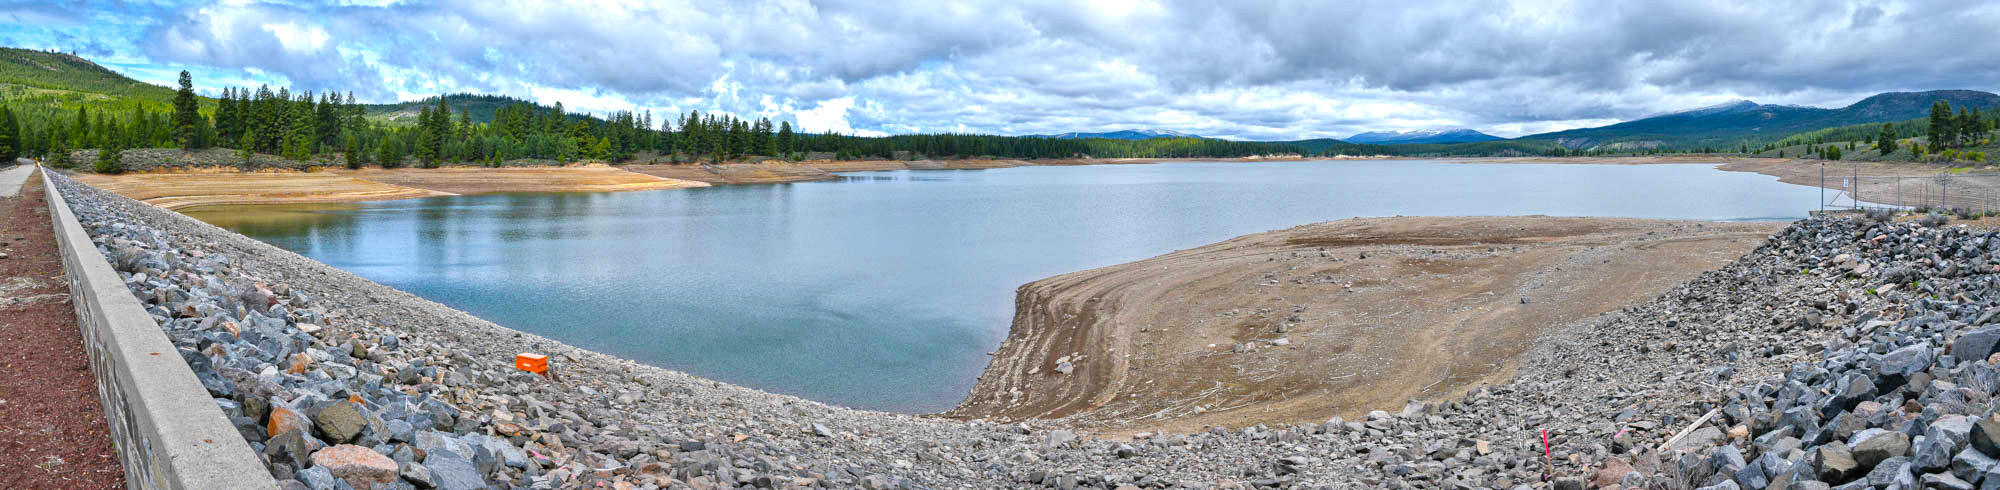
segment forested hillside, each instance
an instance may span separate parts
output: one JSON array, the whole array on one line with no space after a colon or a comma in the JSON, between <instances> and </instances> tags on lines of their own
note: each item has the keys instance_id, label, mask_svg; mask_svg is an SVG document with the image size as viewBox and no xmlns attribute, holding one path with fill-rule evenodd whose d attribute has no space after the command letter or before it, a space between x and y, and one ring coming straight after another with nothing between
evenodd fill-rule
<instances>
[{"instance_id":1,"label":"forested hillside","mask_svg":"<svg viewBox=\"0 0 2000 490\"><path fill-rule=\"evenodd\" d=\"M1312 153L1329 145L1233 141L1187 137L1141 139L1008 137L986 135L940 134L867 137L807 132L786 122L693 112L669 115L622 111L596 116L569 113L561 105L545 106L502 96L455 94L396 104L361 104L349 93L291 91L286 88L224 88L218 98L199 97L186 71L178 90L141 83L83 59L63 53L7 49L0 68L0 157L45 156L55 165L93 164L100 171L119 171L118 152L96 152L99 162L70 162L73 149L190 148L229 147L246 161L256 154L273 154L296 160L337 160L351 167L499 163L524 159L563 162L587 160L622 162L637 158L673 162L714 161L765 158L796 159L812 156L842 159L987 157L1010 158L1228 157Z\"/></svg>"},{"instance_id":2,"label":"forested hillside","mask_svg":"<svg viewBox=\"0 0 2000 490\"><path fill-rule=\"evenodd\" d=\"M1982 111L1977 107L1954 107L1943 99L1932 103L1929 115L1925 117L1877 124L1859 124L1828 128L1797 134L1756 149L1756 155L1775 157L1807 157L1832 160L1913 161L1950 164L1961 163L1991 163L1991 155L2000 154L2000 148L1995 145L1994 130L2000 127L2000 111Z\"/></svg>"},{"instance_id":3,"label":"forested hillside","mask_svg":"<svg viewBox=\"0 0 2000 490\"><path fill-rule=\"evenodd\" d=\"M1943 102L1955 107L1990 110L2000 106L2000 95L1972 90L1940 90L1924 92L1895 92L1879 94L1838 109L1777 105L1762 105L1747 101L1645 118L1601 127L1585 128L1525 136L1518 140L1545 141L1571 149L1608 149L1619 150L1652 149L1726 151L1758 148L1803 132L1856 124L1877 124L1925 116L1934 103Z\"/></svg>"},{"instance_id":4,"label":"forested hillside","mask_svg":"<svg viewBox=\"0 0 2000 490\"><path fill-rule=\"evenodd\" d=\"M1064 137L928 134L870 137L810 132L786 122L693 112L674 114L622 111L592 116L499 95L453 94L394 104L360 104L350 93L298 92L283 88L223 88L218 98L200 97L184 71L179 90L139 82L84 59L64 53L0 48L0 158L42 156L55 165L91 165L103 171L119 171L119 152L93 152L96 162L73 161L76 149L227 148L246 161L259 154L353 166L497 165L512 161L699 162L773 159L1060 158L1214 158L1272 155L1501 156L1552 156L1674 153L1738 153L1768 156L1826 155L1829 142L1846 142L1850 159L1862 157L1881 140L1881 122L1901 138L1927 136L1936 125L1915 118L1938 104L1964 112L1945 114L1951 121L1965 120L1959 141L1928 145L1929 153L1912 153L1908 144L1868 158L1913 159L1983 155L1986 136L1999 120L2000 95L1964 90L1881 94L1840 109L1761 105L1745 101L1615 124L1503 140L1445 144L1357 144L1335 139L1253 143L1146 131L1145 137Z\"/></svg>"}]
</instances>

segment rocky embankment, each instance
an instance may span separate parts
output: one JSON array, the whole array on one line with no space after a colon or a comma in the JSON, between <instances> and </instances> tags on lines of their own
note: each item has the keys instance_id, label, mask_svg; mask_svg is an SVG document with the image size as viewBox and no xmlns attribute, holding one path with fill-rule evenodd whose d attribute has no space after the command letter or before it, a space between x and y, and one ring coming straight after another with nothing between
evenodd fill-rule
<instances>
[{"instance_id":1,"label":"rocky embankment","mask_svg":"<svg viewBox=\"0 0 2000 490\"><path fill-rule=\"evenodd\" d=\"M1005 425L858 411L727 385L616 359L507 329L184 217L56 178L91 234L275 474L289 485L320 488L627 487L694 488L924 488L1571 487L1594 483L1653 488L1818 488L1899 482L1955 489L2000 484L1991 456L2000 454L2000 427L1990 398L2000 380L1991 358L2000 329L1983 326L1997 316L2000 235L1921 225L1848 220L1806 220L1774 236L1751 254L1650 301L1551 331L1526 353L1514 381L1474 390L1462 399L1369 414L1362 420L1210 430L1191 434L1141 434L1129 441L1098 440L1063 427L1034 423ZM523 350L550 354L558 375L548 379L513 369L510 359Z\"/></svg>"}]
</instances>

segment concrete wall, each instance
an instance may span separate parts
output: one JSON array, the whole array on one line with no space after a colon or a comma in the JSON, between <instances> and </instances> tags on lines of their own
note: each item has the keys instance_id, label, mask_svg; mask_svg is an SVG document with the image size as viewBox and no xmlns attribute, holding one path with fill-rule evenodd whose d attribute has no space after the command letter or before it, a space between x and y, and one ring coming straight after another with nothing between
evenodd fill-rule
<instances>
[{"instance_id":1,"label":"concrete wall","mask_svg":"<svg viewBox=\"0 0 2000 490\"><path fill-rule=\"evenodd\" d=\"M173 345L91 241L50 178L43 179L75 309L113 437L123 463L128 489L257 489L277 487L267 467L229 421Z\"/></svg>"}]
</instances>

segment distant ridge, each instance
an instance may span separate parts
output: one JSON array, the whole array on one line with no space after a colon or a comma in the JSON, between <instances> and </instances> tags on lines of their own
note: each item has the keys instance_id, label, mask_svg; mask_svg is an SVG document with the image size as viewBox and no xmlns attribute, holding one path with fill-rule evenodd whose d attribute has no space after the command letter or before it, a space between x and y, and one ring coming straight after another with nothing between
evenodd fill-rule
<instances>
[{"instance_id":1,"label":"distant ridge","mask_svg":"<svg viewBox=\"0 0 2000 490\"><path fill-rule=\"evenodd\" d=\"M1158 138L1205 138L1197 135L1168 130L1121 130L1106 132L1074 132L1046 135L1031 135L1037 137L1061 139L1074 139L1093 138L1131 140L1140 140Z\"/></svg>"},{"instance_id":2,"label":"distant ridge","mask_svg":"<svg viewBox=\"0 0 2000 490\"><path fill-rule=\"evenodd\" d=\"M1361 144L1442 144L1475 142L1501 140L1501 138L1470 129L1459 128L1442 130L1408 130L1365 132L1357 134L1345 139L1346 142Z\"/></svg>"},{"instance_id":3,"label":"distant ridge","mask_svg":"<svg viewBox=\"0 0 2000 490\"><path fill-rule=\"evenodd\" d=\"M1955 109L1966 108L1992 109L2000 106L2000 95L1975 90L1937 90L1921 92L1888 92L1869 97L1842 108L1832 109L1786 105L1767 105L1744 100L1665 114L1599 127L1577 129L1525 136L1516 140L1549 142L1570 149L1735 148L1745 144L1756 145L1812 130L1857 124L1891 122L1927 116L1933 103L1943 99Z\"/></svg>"}]
</instances>

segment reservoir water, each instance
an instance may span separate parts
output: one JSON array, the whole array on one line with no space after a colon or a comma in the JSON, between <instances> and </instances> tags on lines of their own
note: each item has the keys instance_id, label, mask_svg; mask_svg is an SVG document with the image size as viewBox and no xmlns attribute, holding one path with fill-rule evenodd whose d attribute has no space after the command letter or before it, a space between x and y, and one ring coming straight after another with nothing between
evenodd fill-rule
<instances>
[{"instance_id":1,"label":"reservoir water","mask_svg":"<svg viewBox=\"0 0 2000 490\"><path fill-rule=\"evenodd\" d=\"M1707 165L1474 164L1415 161L1196 163L1009 168L992 170L859 172L831 181L620 193L539 193L441 197L354 204L216 207L187 210L189 215L504 325L582 347L710 378L846 406L905 412L932 412L951 408L963 397L1010 326L1016 286L1044 277L1131 261L1251 233L1356 216L1433 215L1544 215L1745 220L1795 219L1815 208L1818 190L1757 174L1718 171Z\"/></svg>"}]
</instances>

